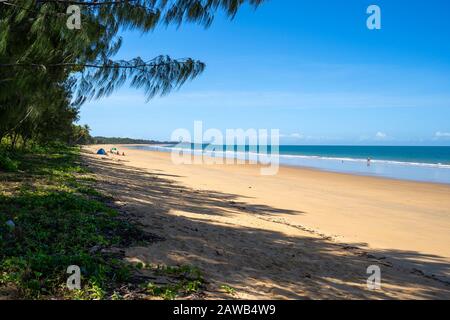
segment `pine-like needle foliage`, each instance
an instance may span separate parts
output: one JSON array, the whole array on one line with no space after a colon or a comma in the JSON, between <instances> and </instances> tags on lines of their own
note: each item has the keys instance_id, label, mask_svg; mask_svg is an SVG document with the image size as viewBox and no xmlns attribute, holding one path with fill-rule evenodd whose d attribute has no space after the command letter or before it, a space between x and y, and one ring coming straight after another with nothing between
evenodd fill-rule
<instances>
[{"instance_id":1,"label":"pine-like needle foliage","mask_svg":"<svg viewBox=\"0 0 450 320\"><path fill-rule=\"evenodd\" d=\"M7 0L0 3L0 139L16 131L18 127L32 127L27 122L39 123L47 112L50 105L65 111L75 109L88 99L104 97L110 94L125 83L129 83L133 87L144 90L147 98L166 94L202 73L205 67L203 62L190 58L176 59L166 56L160 56L148 59L136 58L129 60L113 60L123 42L118 31L129 29L145 33L153 30L159 26L175 25L180 26L184 23L197 23L207 27L211 25L217 12L222 11L231 18L235 16L241 6L247 4L256 7L264 0ZM81 29L70 30L66 24L70 14L65 13L70 5L77 5L81 11Z\"/></svg>"}]
</instances>

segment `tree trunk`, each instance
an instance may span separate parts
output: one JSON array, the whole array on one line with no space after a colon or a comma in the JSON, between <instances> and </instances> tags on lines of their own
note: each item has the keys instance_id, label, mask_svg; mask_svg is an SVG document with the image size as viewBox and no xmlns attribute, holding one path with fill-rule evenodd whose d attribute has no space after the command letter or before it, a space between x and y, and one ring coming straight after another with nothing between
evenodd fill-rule
<instances>
[{"instance_id":1,"label":"tree trunk","mask_svg":"<svg viewBox=\"0 0 450 320\"><path fill-rule=\"evenodd\" d=\"M17 133L13 135L12 138L11 146L11 150L14 150L17 142L17 140L19 136Z\"/></svg>"}]
</instances>

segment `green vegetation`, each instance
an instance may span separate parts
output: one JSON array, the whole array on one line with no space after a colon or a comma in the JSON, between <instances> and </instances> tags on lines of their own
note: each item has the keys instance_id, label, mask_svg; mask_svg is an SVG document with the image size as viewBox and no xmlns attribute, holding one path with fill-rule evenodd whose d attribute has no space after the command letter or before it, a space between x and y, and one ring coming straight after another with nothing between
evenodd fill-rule
<instances>
[{"instance_id":1,"label":"green vegetation","mask_svg":"<svg viewBox=\"0 0 450 320\"><path fill-rule=\"evenodd\" d=\"M223 285L222 285L219 287L227 293L231 295L235 295L236 294L236 290L230 286L225 284Z\"/></svg>"},{"instance_id":2,"label":"green vegetation","mask_svg":"<svg viewBox=\"0 0 450 320\"><path fill-rule=\"evenodd\" d=\"M77 148L59 148L52 151L47 149L45 154L23 153L15 157L21 174L0 173L2 180L0 192L0 285L14 285L22 298L44 298L49 297L87 299L96 299L111 298L115 288L126 281L134 268L119 257L102 252L101 248L129 246L146 240L145 234L134 225L122 219L117 211L104 203L108 199L91 187L92 177L80 164ZM66 270L69 265L79 265L82 271L82 291L69 291L66 287ZM14 229L7 225L7 221L14 221Z\"/></svg>"},{"instance_id":3,"label":"green vegetation","mask_svg":"<svg viewBox=\"0 0 450 320\"><path fill-rule=\"evenodd\" d=\"M171 144L175 142L163 141L148 140L142 139L123 138L111 137L104 137L96 136L91 139L91 143L94 144Z\"/></svg>"},{"instance_id":4,"label":"green vegetation","mask_svg":"<svg viewBox=\"0 0 450 320\"><path fill-rule=\"evenodd\" d=\"M18 170L18 162L11 159L10 155L9 154L5 152L4 154L0 153L0 170L4 170L10 172L14 172Z\"/></svg>"},{"instance_id":5,"label":"green vegetation","mask_svg":"<svg viewBox=\"0 0 450 320\"><path fill-rule=\"evenodd\" d=\"M17 170L10 172L0 169L0 287L14 287L18 298L37 299L55 298L62 299L124 299L124 293L141 292L130 297L144 299L154 297L169 299L200 292L204 285L204 280L199 269L189 266L172 267L168 266L148 267L140 263L133 265L125 261L120 254L113 254L110 248L124 248L136 245L149 245L151 242L161 240L144 232L135 224L124 219L122 215L109 204L112 199L95 189L95 178L80 162L80 149L73 147L60 146L56 147L41 148L32 152L17 152L11 155ZM81 290L70 291L65 284L69 275L65 272L70 265L81 266ZM142 270L170 279L170 284L160 285L149 283L144 279L135 279L133 274Z\"/></svg>"},{"instance_id":6,"label":"green vegetation","mask_svg":"<svg viewBox=\"0 0 450 320\"><path fill-rule=\"evenodd\" d=\"M153 296L162 298L166 300L172 300L178 297L192 294L199 293L205 284L202 274L198 268L185 265L184 266L174 267L160 266L152 270L157 274L155 275L165 276L170 280L171 284L156 284L150 281L146 286L146 292Z\"/></svg>"}]
</instances>

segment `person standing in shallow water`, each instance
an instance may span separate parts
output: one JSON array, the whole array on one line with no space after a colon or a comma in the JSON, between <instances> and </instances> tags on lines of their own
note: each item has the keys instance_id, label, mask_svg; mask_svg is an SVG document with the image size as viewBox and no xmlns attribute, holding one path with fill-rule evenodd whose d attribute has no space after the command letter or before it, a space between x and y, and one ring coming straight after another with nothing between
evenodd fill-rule
<instances>
[{"instance_id":1,"label":"person standing in shallow water","mask_svg":"<svg viewBox=\"0 0 450 320\"><path fill-rule=\"evenodd\" d=\"M367 166L370 166L371 164L371 159L369 156L367 159Z\"/></svg>"}]
</instances>

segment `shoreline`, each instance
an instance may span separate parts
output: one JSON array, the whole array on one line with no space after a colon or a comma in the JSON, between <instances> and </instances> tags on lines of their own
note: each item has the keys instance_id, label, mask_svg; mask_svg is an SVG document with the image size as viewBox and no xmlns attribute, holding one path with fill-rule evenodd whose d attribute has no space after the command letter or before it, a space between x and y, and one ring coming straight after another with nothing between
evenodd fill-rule
<instances>
[{"instance_id":1,"label":"shoreline","mask_svg":"<svg viewBox=\"0 0 450 320\"><path fill-rule=\"evenodd\" d=\"M239 211L234 218L226 219L226 224L244 224L249 218L253 221L250 225L258 225L287 234L299 232L338 245L340 251L349 251L380 258L377 263L388 263L407 270L413 270L444 281L448 281L450 272L450 236L447 232L450 228L450 185L396 180L376 177L360 176L294 167L281 167L277 176L260 176L256 165L206 165L176 166L170 162L170 153L154 151L127 149L125 157L105 157L104 162L144 171L162 177L172 183L191 189L194 196L205 194L226 194L230 208L223 212L224 218L233 211ZM187 200L172 213L190 220L199 218L209 220L219 208L211 205L211 200L206 196L198 199L198 208L190 209L192 200ZM138 191L129 201L137 201L142 209L153 211L151 202L147 206ZM101 147L110 149L106 146L90 146L84 148L91 151ZM157 198L165 199L167 195L164 189ZM156 201L155 206L165 206L164 202ZM124 190L119 188L116 193L120 197ZM126 194L134 194L132 186ZM200 215L197 210L204 211L203 207L209 207ZM119 149L127 146L118 144ZM133 179L127 184L135 184ZM235 241L228 238L222 241Z\"/></svg>"},{"instance_id":2,"label":"shoreline","mask_svg":"<svg viewBox=\"0 0 450 320\"><path fill-rule=\"evenodd\" d=\"M403 181L419 182L446 185L450 185L450 165L435 163L425 163L375 159L371 159L371 166L366 165L367 161L361 158L350 158L300 155L283 154L279 154L278 162L280 167L286 167L315 170L326 172L387 179ZM172 149L157 149L166 145L162 144L160 145L121 145L124 147L133 150L138 150L142 151L170 153ZM220 159L223 157L212 157L204 153L202 157L212 160L216 159ZM201 155L191 152L192 157L198 157ZM144 149L139 147L157 147L154 149ZM259 164L260 168L265 168L266 166ZM228 159L238 159L233 156Z\"/></svg>"}]
</instances>

